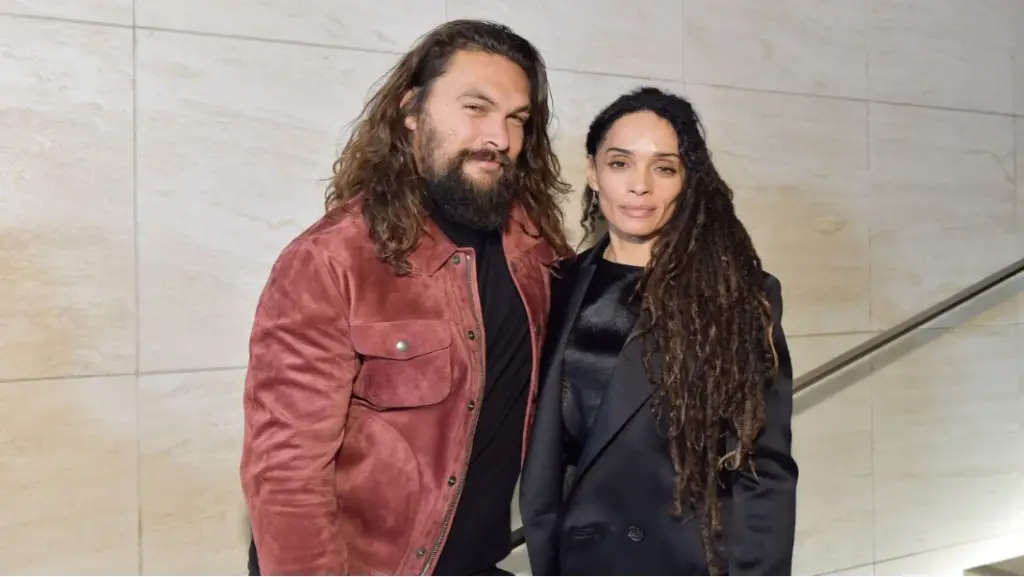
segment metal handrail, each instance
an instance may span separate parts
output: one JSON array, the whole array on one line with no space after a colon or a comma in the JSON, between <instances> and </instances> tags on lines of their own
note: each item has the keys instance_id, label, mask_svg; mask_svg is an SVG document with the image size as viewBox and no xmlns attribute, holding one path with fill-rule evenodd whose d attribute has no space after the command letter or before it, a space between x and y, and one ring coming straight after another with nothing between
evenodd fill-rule
<instances>
[{"instance_id":1,"label":"metal handrail","mask_svg":"<svg viewBox=\"0 0 1024 577\"><path fill-rule=\"evenodd\" d=\"M985 277L977 282L887 330L824 363L795 379L793 389L794 394L801 392L844 369L903 338L924 325L948 313L1009 280L1024 271L1024 258ZM526 543L523 528L520 527L512 531L512 550Z\"/></svg>"},{"instance_id":2,"label":"metal handrail","mask_svg":"<svg viewBox=\"0 0 1024 577\"><path fill-rule=\"evenodd\" d=\"M964 289L855 347L811 370L795 380L793 390L798 393L900 339L926 324L946 314L998 286L1024 271L1024 258L993 273Z\"/></svg>"}]
</instances>

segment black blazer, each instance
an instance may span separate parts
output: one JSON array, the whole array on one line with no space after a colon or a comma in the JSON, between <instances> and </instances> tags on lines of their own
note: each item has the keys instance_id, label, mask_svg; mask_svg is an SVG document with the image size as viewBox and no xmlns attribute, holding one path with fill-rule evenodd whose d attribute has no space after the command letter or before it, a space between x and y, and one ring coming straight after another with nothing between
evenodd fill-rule
<instances>
[{"instance_id":1,"label":"black blazer","mask_svg":"<svg viewBox=\"0 0 1024 577\"><path fill-rule=\"evenodd\" d=\"M520 507L533 575L708 575L701 534L701 516L688 509L681 519L671 517L674 474L665 439L657 432L651 406L651 385L643 368L641 339L631 337L624 346L575 471L564 459L561 402L561 367L566 341L597 263L609 241L606 235L597 246L564 265L553 287L549 331L542 364L540 399L520 485ZM746 473L733 474L719 492L725 541L724 570L733 575L790 575L795 529L797 466L791 455L792 375L790 356L781 326L782 306L780 282L767 274L766 289L775 316L774 341L780 368L778 376L766 385L766 427L754 445L757 479ZM657 369L656 354L651 367ZM733 437L726 444L736 446Z\"/></svg>"}]
</instances>

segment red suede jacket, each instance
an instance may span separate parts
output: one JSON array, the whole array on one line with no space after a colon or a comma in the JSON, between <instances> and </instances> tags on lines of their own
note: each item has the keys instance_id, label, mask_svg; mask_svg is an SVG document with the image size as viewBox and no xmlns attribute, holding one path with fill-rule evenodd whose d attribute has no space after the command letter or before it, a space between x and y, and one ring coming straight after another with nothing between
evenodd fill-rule
<instances>
[{"instance_id":1,"label":"red suede jacket","mask_svg":"<svg viewBox=\"0 0 1024 577\"><path fill-rule=\"evenodd\" d=\"M376 258L357 200L347 207L351 215L339 220L324 219L300 235L279 255L259 301L250 343L250 361L244 393L245 426L241 476L262 574L275 574L430 574L444 542L464 483L484 382L484 338L472 250L459 250L433 224L410 257L413 273L400 278ZM550 269L557 257L550 245L536 237L536 229L517 208L503 241L509 268L525 304L532 330L533 363L523 447L533 420L540 349L545 333L549 307Z\"/></svg>"}]
</instances>

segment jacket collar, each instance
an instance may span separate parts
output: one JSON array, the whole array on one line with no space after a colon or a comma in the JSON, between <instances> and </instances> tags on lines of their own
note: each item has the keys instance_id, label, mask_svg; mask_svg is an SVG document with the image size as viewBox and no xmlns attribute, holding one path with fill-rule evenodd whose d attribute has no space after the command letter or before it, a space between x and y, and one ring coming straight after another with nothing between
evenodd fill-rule
<instances>
[{"instance_id":1,"label":"jacket collar","mask_svg":"<svg viewBox=\"0 0 1024 577\"><path fill-rule=\"evenodd\" d=\"M528 217L525 210L517 203L513 207L503 235L503 244L507 260L511 261L516 259L526 252L533 251L540 261L548 267L557 260L554 250L539 234L539 229ZM450 241L433 220L428 219L423 237L409 257L410 263L414 271L429 276L435 274L457 250L456 245Z\"/></svg>"},{"instance_id":2,"label":"jacket collar","mask_svg":"<svg viewBox=\"0 0 1024 577\"><path fill-rule=\"evenodd\" d=\"M599 260L603 258L604 253L607 249L610 243L610 234L606 231L596 242L593 246L583 257L580 262L580 267L593 267L597 265Z\"/></svg>"}]
</instances>

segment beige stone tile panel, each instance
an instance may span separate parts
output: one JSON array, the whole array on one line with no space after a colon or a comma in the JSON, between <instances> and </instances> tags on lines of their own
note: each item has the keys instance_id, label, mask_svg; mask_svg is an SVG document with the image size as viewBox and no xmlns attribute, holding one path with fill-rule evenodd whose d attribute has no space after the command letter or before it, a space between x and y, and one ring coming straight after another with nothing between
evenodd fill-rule
<instances>
[{"instance_id":1,"label":"beige stone tile panel","mask_svg":"<svg viewBox=\"0 0 1024 577\"><path fill-rule=\"evenodd\" d=\"M875 575L873 563L864 565L822 574L835 577L843 576L844 577L848 576L852 577L859 576L870 576Z\"/></svg>"},{"instance_id":2,"label":"beige stone tile panel","mask_svg":"<svg viewBox=\"0 0 1024 577\"><path fill-rule=\"evenodd\" d=\"M825 380L797 398L793 427L794 454L801 472L798 485L797 538L794 560L794 574L816 574L873 562L872 430L870 366L868 362ZM789 341L795 372L798 376L848 350L872 335L866 334L792 337Z\"/></svg>"},{"instance_id":3,"label":"beige stone tile panel","mask_svg":"<svg viewBox=\"0 0 1024 577\"><path fill-rule=\"evenodd\" d=\"M3 497L3 513L0 517L0 566L8 574L61 574L138 575L138 512L137 489L136 384L134 376L0 383L0 493Z\"/></svg>"},{"instance_id":4,"label":"beige stone tile panel","mask_svg":"<svg viewBox=\"0 0 1024 577\"><path fill-rule=\"evenodd\" d=\"M853 176L861 174L868 167L865 127L867 109L863 102L705 86L687 83L688 90L708 131L708 139L717 155L716 160L729 176L751 164L766 170L794 170L800 174L820 177L839 174Z\"/></svg>"},{"instance_id":5,"label":"beige stone tile panel","mask_svg":"<svg viewBox=\"0 0 1024 577\"><path fill-rule=\"evenodd\" d=\"M681 81L683 72L683 5L681 0L644 0L627 5L613 0L591 0L585 6L571 2L553 2L542 0L524 0L516 3L503 0L447 0L447 15L448 19L467 18L482 18L498 21L509 26L536 45L550 68Z\"/></svg>"},{"instance_id":6,"label":"beige stone tile panel","mask_svg":"<svg viewBox=\"0 0 1024 577\"><path fill-rule=\"evenodd\" d=\"M142 30L138 38L138 163L141 367L146 370L244 366L255 304L271 265L285 244L322 215L324 192L337 149L347 134L344 128L357 117L372 85L392 63L393 56Z\"/></svg>"},{"instance_id":7,"label":"beige stone tile panel","mask_svg":"<svg viewBox=\"0 0 1024 577\"><path fill-rule=\"evenodd\" d=\"M1024 2L1017 2L1014 17L1014 29L1016 29L1014 59L1014 79L1015 113L1018 115L1024 115Z\"/></svg>"},{"instance_id":8,"label":"beige stone tile panel","mask_svg":"<svg viewBox=\"0 0 1024 577\"><path fill-rule=\"evenodd\" d=\"M231 575L244 574L249 540L239 476L239 463L243 429L241 397L245 371L234 370L142 376L139 386L142 553L143 573L148 574L172 574Z\"/></svg>"},{"instance_id":9,"label":"beige stone tile panel","mask_svg":"<svg viewBox=\"0 0 1024 577\"><path fill-rule=\"evenodd\" d=\"M1015 171L1013 121L1011 117L994 115L872 103L870 107L870 184L868 196L872 209L870 214L872 232L943 227L1008 227L1013 225L1015 201Z\"/></svg>"},{"instance_id":10,"label":"beige stone tile panel","mask_svg":"<svg viewBox=\"0 0 1024 577\"><path fill-rule=\"evenodd\" d=\"M0 0L0 14L7 13L12 14L85 21L90 22L118 24L131 26L133 22L133 0Z\"/></svg>"},{"instance_id":11,"label":"beige stone tile panel","mask_svg":"<svg viewBox=\"0 0 1024 577\"><path fill-rule=\"evenodd\" d=\"M1016 0L872 0L869 4L869 97L875 100L983 111L1008 113L1013 111L1013 59Z\"/></svg>"},{"instance_id":12,"label":"beige stone tile panel","mask_svg":"<svg viewBox=\"0 0 1024 577\"><path fill-rule=\"evenodd\" d=\"M1017 197L1016 195L1017 210L1016 212L1017 220L1017 230L1024 233L1024 117L1016 117L1015 122L1016 164L1016 169L1015 176ZM1022 54L1022 60L1024 60L1024 54Z\"/></svg>"},{"instance_id":13,"label":"beige stone tile panel","mask_svg":"<svg viewBox=\"0 0 1024 577\"><path fill-rule=\"evenodd\" d=\"M864 190L867 167L866 103L805 96L787 95L700 86L688 86L704 123L716 166L735 193L736 209L751 235L767 269L781 280L786 301L786 329L791 335L863 331L869 329L867 212Z\"/></svg>"},{"instance_id":14,"label":"beige stone tile panel","mask_svg":"<svg viewBox=\"0 0 1024 577\"><path fill-rule=\"evenodd\" d=\"M743 177L733 179L738 215L747 227L766 269L780 279L786 304L785 329L792 335L862 331L869 328L870 308L868 293L870 283L868 237L863 198L858 196L855 182L839 182L835 179L762 174L756 169L743 170Z\"/></svg>"},{"instance_id":15,"label":"beige stone tile panel","mask_svg":"<svg viewBox=\"0 0 1024 577\"><path fill-rule=\"evenodd\" d=\"M873 329L884 330L949 297L1020 258L1018 235L1011 229L994 225L989 227L920 229L872 234L871 240L871 308ZM934 321L932 326L952 326L964 324L1011 324L1017 322L1016 294L1020 292L1024 279L1018 279L998 289L981 295L957 310Z\"/></svg>"},{"instance_id":16,"label":"beige stone tile panel","mask_svg":"<svg viewBox=\"0 0 1024 577\"><path fill-rule=\"evenodd\" d=\"M787 339L794 367L794 374L797 378L810 371L844 353L872 337L876 333L856 333L795 336L787 334Z\"/></svg>"},{"instance_id":17,"label":"beige stone tile panel","mask_svg":"<svg viewBox=\"0 0 1024 577\"><path fill-rule=\"evenodd\" d=\"M887 354L886 360L876 356L876 368L888 361L873 381L876 559L887 559L999 536L1005 532L1024 529L1024 442L1022 394L1018 383L1017 326L996 326L925 330Z\"/></svg>"},{"instance_id":18,"label":"beige stone tile panel","mask_svg":"<svg viewBox=\"0 0 1024 577\"><path fill-rule=\"evenodd\" d=\"M532 575L530 568L528 553L525 546L522 546L512 551L502 562L498 564L500 568L515 575Z\"/></svg>"},{"instance_id":19,"label":"beige stone tile panel","mask_svg":"<svg viewBox=\"0 0 1024 577\"><path fill-rule=\"evenodd\" d=\"M875 565L875 575L960 575L969 568L996 562L1024 554L1024 532L1014 532L1010 531L996 537L965 543L895 559L883 560Z\"/></svg>"},{"instance_id":20,"label":"beige stone tile panel","mask_svg":"<svg viewBox=\"0 0 1024 577\"><path fill-rule=\"evenodd\" d=\"M1016 214L1017 249L1017 256L1015 260L1024 257L1024 118L1018 117L1015 122L1016 136ZM1018 294L1018 322L1024 322L1024 290ZM1024 98L1024 84L1022 84L1020 93ZM1024 50L1022 50L1020 60L1024 63ZM1020 11L1024 14L1024 2ZM1024 43L1024 30L1021 35Z\"/></svg>"},{"instance_id":21,"label":"beige stone tile panel","mask_svg":"<svg viewBox=\"0 0 1024 577\"><path fill-rule=\"evenodd\" d=\"M771 2L755 0L684 0L684 36L685 80L689 83L858 98L866 98L867 52L867 2L846 0L778 0Z\"/></svg>"},{"instance_id":22,"label":"beige stone tile panel","mask_svg":"<svg viewBox=\"0 0 1024 577\"><path fill-rule=\"evenodd\" d=\"M135 0L137 22L140 26L288 41L380 51L403 52L420 36L445 20L445 0L377 0L370 2L362 0L304 0L298 3L287 0L240 0L211 2L207 0Z\"/></svg>"},{"instance_id":23,"label":"beige stone tile panel","mask_svg":"<svg viewBox=\"0 0 1024 577\"><path fill-rule=\"evenodd\" d=\"M0 16L0 217L0 357L0 380L129 372L135 369L135 329L133 232L132 33L127 29L35 20Z\"/></svg>"}]
</instances>

